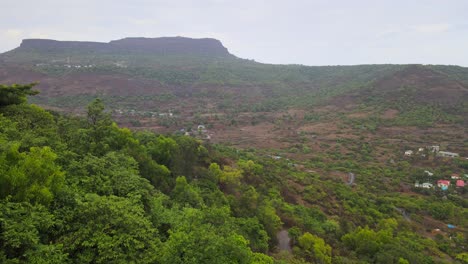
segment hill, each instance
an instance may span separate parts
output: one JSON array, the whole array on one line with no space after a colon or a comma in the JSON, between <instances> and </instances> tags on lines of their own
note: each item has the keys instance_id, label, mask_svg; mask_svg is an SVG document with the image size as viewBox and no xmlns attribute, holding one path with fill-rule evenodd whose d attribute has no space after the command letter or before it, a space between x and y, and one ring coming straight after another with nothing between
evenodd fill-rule
<instances>
[{"instance_id":1,"label":"hill","mask_svg":"<svg viewBox=\"0 0 468 264\"><path fill-rule=\"evenodd\" d=\"M384 92L383 96L400 96L399 90L408 87L421 98L427 98L430 102L445 97L452 97L459 103L466 98L466 69L458 67L391 65L373 65L312 67L297 65L271 65L240 59L229 53L219 40L211 39L193 39L177 37L173 38L127 38L106 43L28 39L23 41L20 47L0 55L1 66L0 79L1 83L27 82L38 81L41 94L38 100L41 104L59 107L82 107L98 94L116 107L121 107L120 103L133 105L134 110L145 110L150 102L159 96L181 99L193 96L207 98L219 107L226 104L232 104L244 111L267 110L275 110L281 106L286 107L309 106L325 99L367 87L375 93ZM422 86L438 81L439 88L434 90L427 89L421 90ZM446 84L457 80L459 85L458 90L447 87ZM81 98L78 102L70 100L71 96ZM125 102L118 99L122 96L126 96ZM369 92L366 96L375 96Z\"/></svg>"},{"instance_id":2,"label":"hill","mask_svg":"<svg viewBox=\"0 0 468 264\"><path fill-rule=\"evenodd\" d=\"M206 38L204 39L195 39L180 37L166 37L162 38L126 38L108 42L110 43L78 41L60 41L45 39L24 39L19 47L2 55L3 59L8 62L16 62L20 61L37 63L55 61L82 63L88 60L94 60L98 61L105 56L112 56L124 58L132 55L136 56L141 55L165 56L176 55L226 58L232 56L219 40Z\"/></svg>"},{"instance_id":3,"label":"hill","mask_svg":"<svg viewBox=\"0 0 468 264\"><path fill-rule=\"evenodd\" d=\"M314 262L327 263L460 263L466 258L467 192L450 176L463 177L468 173L467 89L468 69L456 66L424 65L370 65L313 67L300 65L271 65L238 58L230 54L216 41L201 41L202 48L195 45L172 52L160 53L166 41L186 40L177 38L164 40L130 39L120 43L34 42L1 55L0 84L40 81L36 87L41 93L28 99L53 111L48 111L24 102L31 86L1 86L0 125L1 214L0 242L5 246L0 253L0 261L10 260L38 262L43 250L56 257L59 264L71 259L77 262L106 262L117 253L125 261L173 263L238 260L262 263L292 263ZM24 227L23 222L30 223L31 242L20 243L21 250L15 250L16 241L26 232L6 232ZM459 154L454 158L442 157L429 146ZM28 207L50 221L38 222L34 215L24 214ZM447 191L436 186L441 178L451 183ZM432 188L420 188L417 183L433 184ZM40 167L35 174L27 168L32 165ZM121 125L132 129L119 128L109 116Z\"/></svg>"},{"instance_id":4,"label":"hill","mask_svg":"<svg viewBox=\"0 0 468 264\"><path fill-rule=\"evenodd\" d=\"M338 146L314 154L308 161L264 154L260 149L243 150L207 143L192 137L180 135L164 135L118 127L104 110L106 106L98 99L89 104L85 118L58 114L27 103L26 95L35 95L32 85L0 86L0 244L0 261L19 263L246 263L461 263L466 260L465 244L467 223L466 192L452 184L447 190L407 188L415 180L429 182L454 173L466 172L468 163L461 159L444 159L427 152L408 158L394 157L394 161L385 165L376 162L373 155L381 151L379 142L362 140L348 141L341 137ZM432 176L413 164L438 164ZM342 149L349 147L350 153L343 153Z\"/></svg>"}]
</instances>

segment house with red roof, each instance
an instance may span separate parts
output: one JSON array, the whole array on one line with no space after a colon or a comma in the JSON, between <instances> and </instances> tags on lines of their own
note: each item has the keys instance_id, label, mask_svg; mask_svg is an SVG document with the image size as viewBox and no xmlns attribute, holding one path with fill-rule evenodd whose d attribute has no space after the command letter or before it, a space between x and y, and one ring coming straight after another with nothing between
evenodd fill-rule
<instances>
[{"instance_id":1,"label":"house with red roof","mask_svg":"<svg viewBox=\"0 0 468 264\"><path fill-rule=\"evenodd\" d=\"M447 190L450 185L450 181L446 180L438 180L437 182L437 186L441 188L443 190Z\"/></svg>"},{"instance_id":2,"label":"house with red roof","mask_svg":"<svg viewBox=\"0 0 468 264\"><path fill-rule=\"evenodd\" d=\"M456 183L456 187L464 187L465 186L465 182L462 180L457 180Z\"/></svg>"}]
</instances>

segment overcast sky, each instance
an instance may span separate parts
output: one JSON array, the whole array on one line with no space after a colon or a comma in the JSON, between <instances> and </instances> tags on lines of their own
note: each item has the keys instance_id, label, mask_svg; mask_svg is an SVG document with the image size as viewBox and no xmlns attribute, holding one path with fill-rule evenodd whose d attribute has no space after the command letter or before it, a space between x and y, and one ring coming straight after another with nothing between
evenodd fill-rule
<instances>
[{"instance_id":1,"label":"overcast sky","mask_svg":"<svg viewBox=\"0 0 468 264\"><path fill-rule=\"evenodd\" d=\"M163 36L210 37L220 39L230 52L240 57L268 63L319 65L335 65L396 63L451 64L468 66L468 0L266 0L201 0L197 1L173 0L161 1L155 0L0 0L1 11L0 22L0 53L17 47L23 38L46 38L64 40L108 41L128 37L159 37Z\"/></svg>"}]
</instances>

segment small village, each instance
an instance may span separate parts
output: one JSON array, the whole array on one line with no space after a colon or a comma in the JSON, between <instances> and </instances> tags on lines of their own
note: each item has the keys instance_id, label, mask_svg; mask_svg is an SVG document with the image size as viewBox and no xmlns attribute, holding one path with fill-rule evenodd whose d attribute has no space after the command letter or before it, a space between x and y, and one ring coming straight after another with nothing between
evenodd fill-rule
<instances>
[{"instance_id":1,"label":"small village","mask_svg":"<svg viewBox=\"0 0 468 264\"><path fill-rule=\"evenodd\" d=\"M429 189L433 189L436 187L443 191L448 191L452 186L456 189L461 189L465 187L466 183L465 181L468 180L468 174L464 174L462 175L458 173L453 173L450 175L444 175L444 178L439 178L436 182L435 180L422 182L416 181L414 185L415 188ZM421 147L416 151L411 150L407 150L403 153L405 157L409 157L416 156L425 157L432 152L436 157L443 158L457 158L461 156L458 153L446 151L441 151L439 145L435 145L424 147L426 148ZM432 172L428 170L424 170L424 176L431 178L436 178L437 176Z\"/></svg>"},{"instance_id":2,"label":"small village","mask_svg":"<svg viewBox=\"0 0 468 264\"><path fill-rule=\"evenodd\" d=\"M189 128L187 129L183 128L179 130L174 132L174 134L179 134L187 136L189 136L205 140L210 140L213 135L213 132L208 131L205 125L201 124L199 124L196 128L196 129Z\"/></svg>"}]
</instances>

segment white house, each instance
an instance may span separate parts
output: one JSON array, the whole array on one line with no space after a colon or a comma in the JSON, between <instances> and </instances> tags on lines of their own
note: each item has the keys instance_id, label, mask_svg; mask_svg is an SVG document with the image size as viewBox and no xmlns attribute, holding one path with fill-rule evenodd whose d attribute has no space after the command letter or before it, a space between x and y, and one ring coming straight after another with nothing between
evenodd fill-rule
<instances>
[{"instance_id":1,"label":"white house","mask_svg":"<svg viewBox=\"0 0 468 264\"><path fill-rule=\"evenodd\" d=\"M406 150L404 155L407 156L412 156L414 152L411 150Z\"/></svg>"},{"instance_id":2,"label":"white house","mask_svg":"<svg viewBox=\"0 0 468 264\"><path fill-rule=\"evenodd\" d=\"M459 157L459 154L457 153L445 151L439 151L437 154L437 156L442 157L449 157L453 158L455 157Z\"/></svg>"},{"instance_id":3,"label":"white house","mask_svg":"<svg viewBox=\"0 0 468 264\"><path fill-rule=\"evenodd\" d=\"M427 170L426 170L423 172L429 176L433 176L435 174Z\"/></svg>"},{"instance_id":4,"label":"white house","mask_svg":"<svg viewBox=\"0 0 468 264\"><path fill-rule=\"evenodd\" d=\"M440 146L436 145L432 145L434 146L428 146L426 147L429 151L434 152L439 152L440 148Z\"/></svg>"},{"instance_id":5,"label":"white house","mask_svg":"<svg viewBox=\"0 0 468 264\"><path fill-rule=\"evenodd\" d=\"M427 182L425 183L419 184L419 182L416 182L415 185L415 187L422 188L430 189L433 188L433 184Z\"/></svg>"},{"instance_id":6,"label":"white house","mask_svg":"<svg viewBox=\"0 0 468 264\"><path fill-rule=\"evenodd\" d=\"M428 188L433 188L433 184L429 183L423 183L422 186L422 188L425 188L430 189Z\"/></svg>"},{"instance_id":7,"label":"white house","mask_svg":"<svg viewBox=\"0 0 468 264\"><path fill-rule=\"evenodd\" d=\"M418 152L423 152L424 150L424 148L420 148L419 147Z\"/></svg>"}]
</instances>

